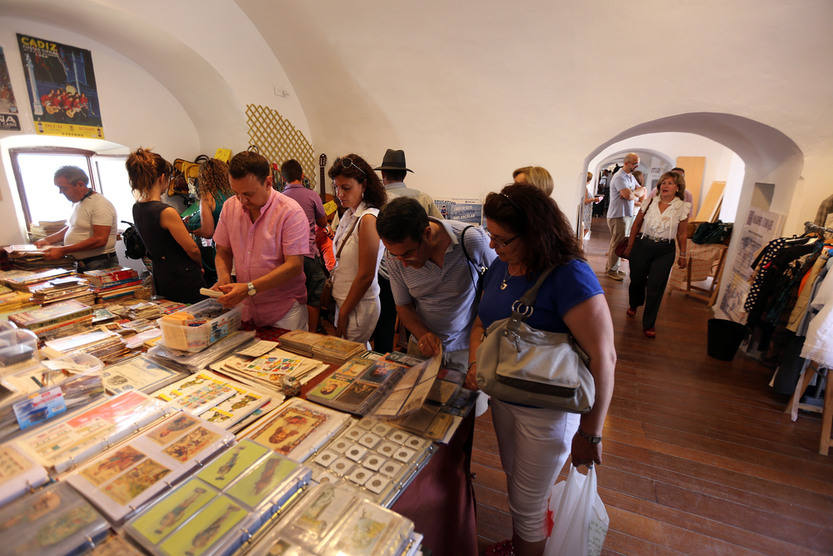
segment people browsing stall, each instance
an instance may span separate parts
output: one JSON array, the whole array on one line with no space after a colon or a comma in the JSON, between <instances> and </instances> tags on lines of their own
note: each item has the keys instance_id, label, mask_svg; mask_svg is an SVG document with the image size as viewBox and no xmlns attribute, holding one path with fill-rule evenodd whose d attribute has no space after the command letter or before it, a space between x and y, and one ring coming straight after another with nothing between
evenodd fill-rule
<instances>
[{"instance_id":1,"label":"people browsing stall","mask_svg":"<svg viewBox=\"0 0 833 556\"><path fill-rule=\"evenodd\" d=\"M634 153L629 153L624 158L623 165L620 172L615 172L610 182L607 220L611 237L609 245L607 262L605 270L608 277L618 281L623 280L625 273L619 270L620 259L615 250L618 243L627 235L633 221L634 203L637 199L644 199L647 193L644 187L640 186L632 174L639 164L639 156Z\"/></svg>"},{"instance_id":2,"label":"people browsing stall","mask_svg":"<svg viewBox=\"0 0 833 556\"><path fill-rule=\"evenodd\" d=\"M645 202L634 222L626 251L630 260L629 306L627 316L633 319L639 306L645 305L642 322L645 336L652 338L656 337L655 325L661 301L676 254L675 239L680 251L676 257L678 266L684 268L687 260L686 255L688 216L691 209L690 204L684 201L684 184L677 173L667 172L660 178L657 195L650 200Z\"/></svg>"},{"instance_id":3,"label":"people browsing stall","mask_svg":"<svg viewBox=\"0 0 833 556\"><path fill-rule=\"evenodd\" d=\"M328 275L326 267L316 242L316 226L327 229L329 225L320 195L303 185L303 169L298 161L291 159L284 162L280 168L281 176L285 183L283 194L295 200L303 210L309 225L309 255L305 256L303 264L306 282L309 329L314 332L318 329L320 310L321 294Z\"/></svg>"},{"instance_id":4,"label":"people browsing stall","mask_svg":"<svg viewBox=\"0 0 833 556\"><path fill-rule=\"evenodd\" d=\"M442 214L432 198L420 190L406 186L404 182L408 172L414 173L407 166L404 150L399 149L387 149L383 157L382 163L374 169L381 172L382 180L389 200L400 197L407 197L416 199L424 209L429 216L442 219ZM384 257L381 259L379 270L379 277L381 313L373 335L374 347L378 352L393 352L394 331L396 315L396 308L391 289L389 277Z\"/></svg>"},{"instance_id":5,"label":"people browsing stall","mask_svg":"<svg viewBox=\"0 0 833 556\"><path fill-rule=\"evenodd\" d=\"M398 198L389 202L379 214L376 225L381 239L387 250L385 257L398 316L402 324L411 333L408 350L421 356L433 356L441 347L445 366L462 371L466 370L469 342L469 333L476 314L479 270L488 267L496 256L483 229L462 222L430 218L416 199Z\"/></svg>"},{"instance_id":6,"label":"people browsing stall","mask_svg":"<svg viewBox=\"0 0 833 556\"><path fill-rule=\"evenodd\" d=\"M377 274L380 260L383 254L376 227L377 215L388 198L381 181L367 162L356 154L348 154L335 160L328 172L338 199L347 210L341 217L333 242L336 258L336 265L332 274L332 297L337 302L336 335L366 344L374 331L380 312L379 289Z\"/></svg>"},{"instance_id":7,"label":"people browsing stall","mask_svg":"<svg viewBox=\"0 0 833 556\"><path fill-rule=\"evenodd\" d=\"M224 306L231 307L243 303L243 319L257 326L272 326L288 329L307 329L306 290L303 269L303 257L309 254L309 226L303 210L296 201L274 190L272 186L273 180L267 159L258 153L245 151L235 155L229 162L229 182L236 196L225 201L214 236L217 253L215 261L219 281L212 288L223 292L223 296L216 299ZM236 281L232 281L232 268L236 273Z\"/></svg>"},{"instance_id":8,"label":"people browsing stall","mask_svg":"<svg viewBox=\"0 0 833 556\"><path fill-rule=\"evenodd\" d=\"M490 402L502 465L506 476L510 512L513 518L513 553L523 555L542 554L547 538L546 517L549 492L569 454L575 466L602 462L601 436L613 389L616 359L612 321L602 289L593 271L583 258L579 242L566 218L554 202L537 187L515 183L485 197L484 212L491 245L499 255L486 274L477 317L471 331L467 385L475 389L478 369L477 353L485 330L496 321L509 317L521 297L548 271L525 321L530 327L554 333L570 333L589 356L589 369L595 384L595 402L589 412L581 415L560 410L510 403L492 396Z\"/></svg>"},{"instance_id":9,"label":"people browsing stall","mask_svg":"<svg viewBox=\"0 0 833 556\"><path fill-rule=\"evenodd\" d=\"M134 222L151 260L155 294L171 300L183 303L192 303L202 299L198 291L204 286L200 250L188 232L176 209L162 202L160 194L167 189L172 170L172 165L158 154L145 149L140 148L129 155L125 164L131 188L138 199L132 208Z\"/></svg>"},{"instance_id":10,"label":"people browsing stall","mask_svg":"<svg viewBox=\"0 0 833 556\"><path fill-rule=\"evenodd\" d=\"M61 242L63 246L51 247L45 250L45 259L54 260L70 255L74 258L79 272L112 267L119 264L115 249L117 230L117 217L115 208L109 200L89 187L89 177L82 169L74 166L63 166L54 173L54 183L62 194L74 205L68 225L52 235L37 241L35 245L42 248Z\"/></svg>"}]
</instances>

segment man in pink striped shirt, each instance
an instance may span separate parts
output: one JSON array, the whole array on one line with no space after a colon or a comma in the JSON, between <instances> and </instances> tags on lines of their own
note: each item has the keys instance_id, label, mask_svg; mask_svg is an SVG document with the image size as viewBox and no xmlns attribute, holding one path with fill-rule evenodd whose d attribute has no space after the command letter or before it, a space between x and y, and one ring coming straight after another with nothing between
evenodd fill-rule
<instances>
[{"instance_id":1,"label":"man in pink striped shirt","mask_svg":"<svg viewBox=\"0 0 833 556\"><path fill-rule=\"evenodd\" d=\"M304 211L296 201L273 190L268 160L256 153L245 151L234 156L229 163L229 182L236 196L225 201L215 233L217 281L213 288L225 293L218 300L224 307L231 307L243 302L243 321L252 321L257 326L273 326L289 329L307 329L306 291L302 260L309 254L309 227ZM232 282L231 275L234 266L237 282Z\"/></svg>"}]
</instances>

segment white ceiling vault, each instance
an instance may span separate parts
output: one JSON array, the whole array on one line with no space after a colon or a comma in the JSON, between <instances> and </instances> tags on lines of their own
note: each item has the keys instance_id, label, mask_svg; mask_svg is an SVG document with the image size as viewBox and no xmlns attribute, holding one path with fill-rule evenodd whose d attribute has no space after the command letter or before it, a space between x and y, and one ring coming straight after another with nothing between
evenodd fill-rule
<instances>
[{"instance_id":1,"label":"white ceiling vault","mask_svg":"<svg viewBox=\"0 0 833 556\"><path fill-rule=\"evenodd\" d=\"M556 181L555 197L572 219L588 159L624 131L679 115L722 114L747 119L778 131L803 154L802 179L795 183L800 212L811 212L831 186L829 169L833 163L833 3L826 0L787 2L781 0L585 2L535 0L470 2L367 0L361 2L280 0L182 0L178 2L113 0L0 0L0 12L56 25L86 35L126 55L157 78L184 106L207 146L226 137L228 146L244 147L242 110L246 103L270 104L308 134L316 148L332 156L349 151L366 155L371 163L379 162L386 146L406 149L409 166L417 172L408 181L436 196L476 197L510 180L512 168L532 163L548 167ZM719 118L707 121L703 135L721 134ZM273 91L288 91L286 99ZM738 140L755 142L753 135Z\"/></svg>"}]
</instances>

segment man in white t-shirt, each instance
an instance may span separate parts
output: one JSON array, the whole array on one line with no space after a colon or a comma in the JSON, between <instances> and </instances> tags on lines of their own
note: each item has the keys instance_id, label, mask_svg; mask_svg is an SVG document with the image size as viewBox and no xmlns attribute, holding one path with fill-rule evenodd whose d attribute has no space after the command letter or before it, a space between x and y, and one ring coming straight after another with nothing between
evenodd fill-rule
<instances>
[{"instance_id":1,"label":"man in white t-shirt","mask_svg":"<svg viewBox=\"0 0 833 556\"><path fill-rule=\"evenodd\" d=\"M609 201L607 220L611 235L606 266L606 275L614 280L622 281L626 273L619 270L620 259L615 252L615 247L628 233L634 217L634 202L638 199L644 199L647 193L646 189L639 184L632 174L639 164L639 156L634 153L628 153L624 159L622 169L614 175L610 182Z\"/></svg>"},{"instance_id":2,"label":"man in white t-shirt","mask_svg":"<svg viewBox=\"0 0 833 556\"><path fill-rule=\"evenodd\" d=\"M78 272L113 267L119 264L115 251L117 228L116 210L110 201L90 188L88 175L80 168L73 166L63 166L54 173L54 182L60 191L73 205L73 211L70 217L69 224L58 232L36 242L36 246L41 247L63 242L62 246L49 248L45 252L45 259L54 260L70 255L75 259Z\"/></svg>"}]
</instances>

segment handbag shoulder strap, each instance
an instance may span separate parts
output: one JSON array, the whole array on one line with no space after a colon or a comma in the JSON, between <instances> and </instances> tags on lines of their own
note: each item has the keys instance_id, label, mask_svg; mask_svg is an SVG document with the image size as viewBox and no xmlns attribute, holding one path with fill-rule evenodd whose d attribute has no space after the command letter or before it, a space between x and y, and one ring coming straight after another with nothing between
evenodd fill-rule
<instances>
[{"instance_id":1,"label":"handbag shoulder strap","mask_svg":"<svg viewBox=\"0 0 833 556\"><path fill-rule=\"evenodd\" d=\"M470 255L466 246L465 241L465 237L466 231L476 226L472 225L467 225L462 231L460 235L460 244L462 248L464 255L467 260L475 269L480 277L484 276L488 268L481 264L477 264Z\"/></svg>"},{"instance_id":2,"label":"handbag shoulder strap","mask_svg":"<svg viewBox=\"0 0 833 556\"><path fill-rule=\"evenodd\" d=\"M550 267L542 272L534 284L525 292L521 298L515 301L512 305L512 318L522 321L531 316L534 310L533 306L537 297L537 294L546 278L551 274L555 267Z\"/></svg>"},{"instance_id":3,"label":"handbag shoulder strap","mask_svg":"<svg viewBox=\"0 0 833 556\"><path fill-rule=\"evenodd\" d=\"M354 220L353 224L348 232L345 236L339 247L335 256L336 259L339 259L341 253L346 244L356 227L361 218L359 215Z\"/></svg>"},{"instance_id":4,"label":"handbag shoulder strap","mask_svg":"<svg viewBox=\"0 0 833 556\"><path fill-rule=\"evenodd\" d=\"M642 219L640 219L639 224L635 230L631 230L631 235L635 235L639 233L642 227L644 220L645 216L647 216L647 213L650 208L652 203L656 196L652 196L647 207L646 207L644 212L642 214Z\"/></svg>"}]
</instances>

